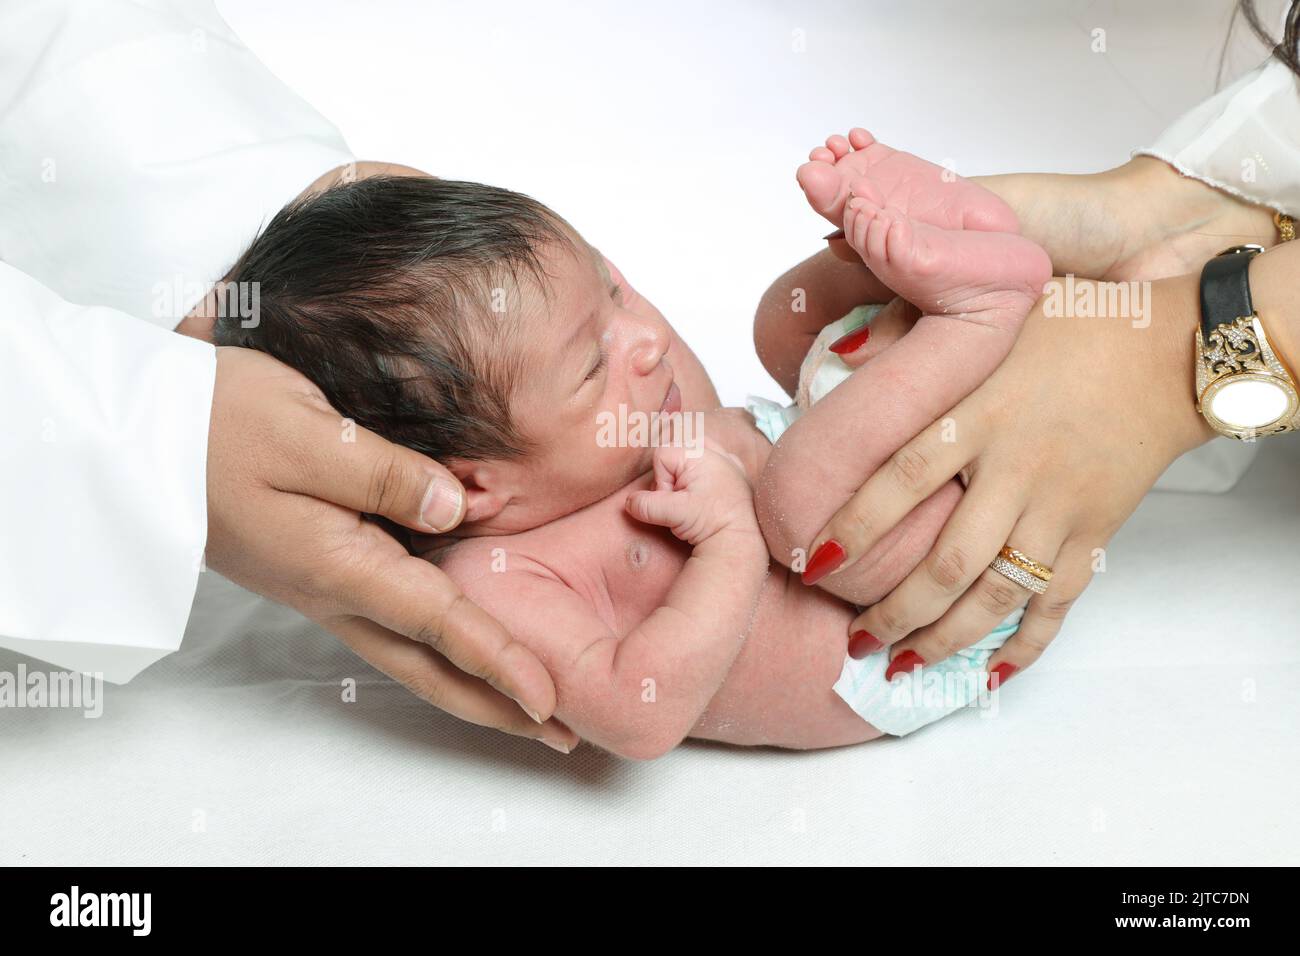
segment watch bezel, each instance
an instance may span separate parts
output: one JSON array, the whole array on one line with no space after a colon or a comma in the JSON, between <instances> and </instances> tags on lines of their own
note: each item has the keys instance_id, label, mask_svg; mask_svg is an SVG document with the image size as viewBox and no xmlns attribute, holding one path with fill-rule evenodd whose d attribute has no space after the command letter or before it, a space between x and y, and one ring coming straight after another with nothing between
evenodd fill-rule
<instances>
[{"instance_id":1,"label":"watch bezel","mask_svg":"<svg viewBox=\"0 0 1300 956\"><path fill-rule=\"evenodd\" d=\"M1215 380L1208 385L1198 398L1198 409L1214 429L1222 434L1242 440L1289 430L1295 427L1294 421L1300 412L1300 393L1289 383L1272 372L1243 371L1226 375ZM1287 397L1287 406L1285 411L1270 422L1257 426L1241 426L1223 421L1212 410L1213 398L1226 387L1250 381L1259 381L1275 387Z\"/></svg>"}]
</instances>

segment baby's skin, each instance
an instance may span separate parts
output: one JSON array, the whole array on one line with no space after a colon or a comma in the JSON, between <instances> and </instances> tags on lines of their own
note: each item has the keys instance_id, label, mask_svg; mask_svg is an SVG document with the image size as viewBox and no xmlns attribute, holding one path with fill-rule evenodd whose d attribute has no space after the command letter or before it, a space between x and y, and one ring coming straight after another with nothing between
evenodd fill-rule
<instances>
[{"instance_id":1,"label":"baby's skin","mask_svg":"<svg viewBox=\"0 0 1300 956\"><path fill-rule=\"evenodd\" d=\"M880 594L881 580L862 580L862 571L837 583L837 596L808 585L784 565L796 564L788 553L771 553L759 529L752 488L784 477L767 471L773 447L740 408L698 412L698 433L704 443L682 448L665 432L654 432L667 447L645 449L639 476L593 503L536 526L514 529L503 511L485 505L479 535L462 538L430 554L469 598L496 617L541 657L556 680L559 718L583 738L628 758L656 758L688 736L739 744L818 748L862 742L881 736L831 690L841 671L856 610L852 601L867 602ZM960 217L961 199L939 200L925 189L923 161L891 150L879 181L870 169L839 170L856 181L830 204L841 206L846 238L884 285L930 314L958 315L977 326L1019 322L1050 274L1045 255L1021 237L992 230L955 230L910 215L915 206L925 217ZM910 569L927 547L937 527L902 533L881 544ZM853 378L813 407L788 432L835 434L836 411L824 408ZM835 462L851 459L833 438L818 447L816 467L843 480L862 474ZM580 255L553 272L554 282L590 283ZM466 478L484 477L482 500L491 499L491 469L471 469ZM642 350L637 371L649 382L659 368ZM672 411L675 387L670 376L661 410ZM466 532L473 536L477 517L472 502ZM556 339L570 334L562 327L547 330ZM788 456L780 468L804 468ZM986 224L1015 226L994 215ZM987 200L977 186L975 205Z\"/></svg>"}]
</instances>

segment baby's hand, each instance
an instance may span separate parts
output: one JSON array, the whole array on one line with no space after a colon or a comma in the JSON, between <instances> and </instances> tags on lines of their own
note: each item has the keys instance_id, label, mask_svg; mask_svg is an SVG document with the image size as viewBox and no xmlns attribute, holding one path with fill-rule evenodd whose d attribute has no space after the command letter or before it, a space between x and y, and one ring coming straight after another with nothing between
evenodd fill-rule
<instances>
[{"instance_id":1,"label":"baby's hand","mask_svg":"<svg viewBox=\"0 0 1300 956\"><path fill-rule=\"evenodd\" d=\"M677 538L695 546L723 531L732 531L761 537L754 511L752 491L739 460L716 443L705 438L702 447L689 448L678 445L657 448L654 457L654 489L630 492L625 507L633 517L646 523L669 528Z\"/></svg>"}]
</instances>

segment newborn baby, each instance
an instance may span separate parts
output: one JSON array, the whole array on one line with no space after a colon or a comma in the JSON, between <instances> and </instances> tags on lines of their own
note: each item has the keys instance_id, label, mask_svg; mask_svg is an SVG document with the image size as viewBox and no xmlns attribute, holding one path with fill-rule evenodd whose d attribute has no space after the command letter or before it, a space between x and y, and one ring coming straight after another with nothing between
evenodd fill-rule
<instances>
[{"instance_id":1,"label":"newborn baby","mask_svg":"<svg viewBox=\"0 0 1300 956\"><path fill-rule=\"evenodd\" d=\"M429 554L464 592L538 654L553 675L558 693L557 717L586 739L628 758L658 757L687 737L810 749L866 741L892 730L864 720L865 698L882 718L902 706L879 673L870 694L831 689L845 671L849 624L892 583L837 581L837 596L799 581L803 555L769 554L755 515L752 489L762 481L778 491L784 477L764 467L786 426L807 438L826 433L820 467L832 467L844 422L823 414L815 379L835 373L822 345L806 361L803 407L761 430L743 409L702 409L679 385L669 356L678 340L665 318L559 216L525 196L488 186L427 178L378 178L342 185L293 203L275 217L231 271L229 282L259 282L259 321L217 317L216 343L261 348L309 376L344 416L445 463L466 487L466 521ZM1051 273L1046 255L1030 241L997 228L1016 219L994 196L906 154L864 152L857 162L828 167L842 182L845 236L882 283L930 315L960 313L978 324L1022 321ZM901 525L880 547L897 550L900 577L927 551L937 526L912 535ZM846 390L868 367L840 378ZM934 717L966 702L940 705Z\"/></svg>"}]
</instances>

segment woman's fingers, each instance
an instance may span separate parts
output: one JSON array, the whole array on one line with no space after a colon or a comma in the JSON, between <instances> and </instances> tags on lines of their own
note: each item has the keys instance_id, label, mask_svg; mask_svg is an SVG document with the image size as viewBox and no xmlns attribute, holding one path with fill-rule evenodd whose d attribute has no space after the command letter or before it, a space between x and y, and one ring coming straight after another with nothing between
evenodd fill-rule
<instances>
[{"instance_id":1,"label":"woman's fingers","mask_svg":"<svg viewBox=\"0 0 1300 956\"><path fill-rule=\"evenodd\" d=\"M813 585L827 575L851 566L864 555L915 507L940 488L969 462L971 444L946 441L947 423L940 419L892 455L830 520L814 538L802 576L803 584Z\"/></svg>"},{"instance_id":2,"label":"woman's fingers","mask_svg":"<svg viewBox=\"0 0 1300 956\"><path fill-rule=\"evenodd\" d=\"M1093 553L1091 546L1078 543L1072 538L1060 551L1052 566L1054 574L1046 592L1031 599L1017 631L988 661L988 690L995 690L1007 680L1035 662L1058 633L1065 618L1073 604L1091 582Z\"/></svg>"},{"instance_id":3,"label":"woman's fingers","mask_svg":"<svg viewBox=\"0 0 1300 956\"><path fill-rule=\"evenodd\" d=\"M894 645L915 632L920 633L906 645L919 653L926 662L938 661L949 654L939 654L935 638L926 626L945 618L954 604L966 599L970 588L979 589L983 584L980 578L1014 528L1022 510L1022 503L991 490L992 482L976 482L965 494L948 520L930 552L891 593L861 614L850 627L852 635L864 631L882 645ZM1025 596L1011 592L1015 600L1012 609L1024 603Z\"/></svg>"},{"instance_id":4,"label":"woman's fingers","mask_svg":"<svg viewBox=\"0 0 1300 956\"><path fill-rule=\"evenodd\" d=\"M849 368L857 369L882 353L891 345L909 332L921 314L919 309L897 296L883 307L868 323L869 332L863 337L860 329L848 333L833 345L857 344L851 351L837 350L836 354ZM856 333L857 339L850 340Z\"/></svg>"},{"instance_id":5,"label":"woman's fingers","mask_svg":"<svg viewBox=\"0 0 1300 956\"><path fill-rule=\"evenodd\" d=\"M987 566L971 586L942 617L895 645L887 676L910 667L937 663L977 643L996 629L1014 612L1034 596L1035 592ZM1010 546L1050 566L1057 560L1059 544L1052 544L1052 532L1044 532L1039 524L1037 535L1021 521L1007 539ZM996 545L993 550L994 557L1002 545Z\"/></svg>"}]
</instances>

